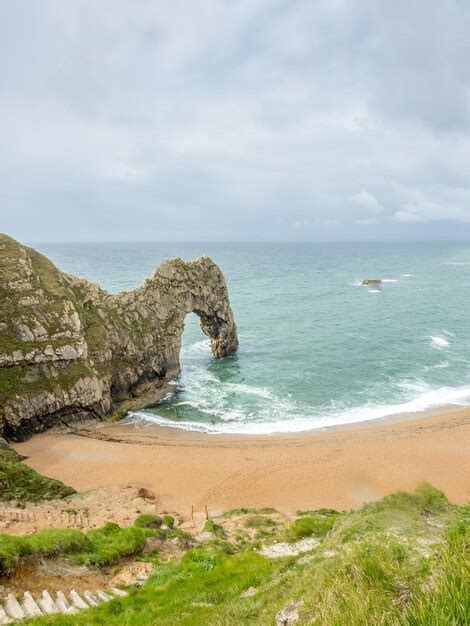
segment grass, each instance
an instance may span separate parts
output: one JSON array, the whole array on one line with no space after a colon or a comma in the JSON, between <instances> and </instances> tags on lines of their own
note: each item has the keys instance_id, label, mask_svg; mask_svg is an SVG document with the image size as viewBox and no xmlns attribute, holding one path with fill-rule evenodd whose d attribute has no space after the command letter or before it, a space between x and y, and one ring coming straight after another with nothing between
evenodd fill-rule
<instances>
[{"instance_id":1,"label":"grass","mask_svg":"<svg viewBox=\"0 0 470 626\"><path fill-rule=\"evenodd\" d=\"M0 534L0 575L6 575L12 572L18 564L21 557L33 555L42 556L59 555L64 555L73 552L89 549L90 545L87 536L77 530L65 529L47 529L23 536L15 536Z\"/></svg>"},{"instance_id":2,"label":"grass","mask_svg":"<svg viewBox=\"0 0 470 626\"><path fill-rule=\"evenodd\" d=\"M149 514L142 514L138 516L134 522L134 526L141 528L151 528L156 529L161 527L162 523L162 519L160 516Z\"/></svg>"},{"instance_id":3,"label":"grass","mask_svg":"<svg viewBox=\"0 0 470 626\"><path fill-rule=\"evenodd\" d=\"M68 529L47 529L38 531L29 535L19 536L0 534L0 575L10 575L18 565L22 557L31 556L68 556L78 564L99 567L115 563L124 557L140 553L145 546L147 537L153 535L154 531L135 527L121 528L117 525L110 523L99 529L92 530L85 534L78 530Z\"/></svg>"},{"instance_id":4,"label":"grass","mask_svg":"<svg viewBox=\"0 0 470 626\"><path fill-rule=\"evenodd\" d=\"M314 535L316 538L323 537L332 529L340 513L331 511L327 513L323 511L313 512L309 515L305 515L298 518L286 526L285 533L285 537L287 541L294 541Z\"/></svg>"},{"instance_id":5,"label":"grass","mask_svg":"<svg viewBox=\"0 0 470 626\"><path fill-rule=\"evenodd\" d=\"M470 610L468 589L469 575L468 557L469 507L458 507L449 503L440 492L427 485L422 485L412 494L398 493L356 510L340 514L312 512L307 516L317 522L316 516L335 520L309 558L295 557L268 560L249 547L237 552L224 542L191 550L177 563L158 564L154 575L144 587L130 591L129 596L70 617L60 615L43 618L37 624L135 625L236 626L246 624L262 626L275 623L276 613L290 601L301 600L298 625L339 626L344 624L367 626L371 624L427 626L461 625L469 623ZM242 593L252 587L256 591L248 597Z\"/></svg>"},{"instance_id":6,"label":"grass","mask_svg":"<svg viewBox=\"0 0 470 626\"><path fill-rule=\"evenodd\" d=\"M88 550L82 551L75 555L75 559L79 564L95 566L101 566L117 562L123 557L133 555L141 552L145 545L147 537L153 534L151 530L134 527L122 529L117 524L109 523L102 528L87 532L87 538L90 546Z\"/></svg>"},{"instance_id":7,"label":"grass","mask_svg":"<svg viewBox=\"0 0 470 626\"><path fill-rule=\"evenodd\" d=\"M248 514L255 514L260 515L277 513L276 509L269 507L262 508L238 508L232 509L224 513L222 516L226 518Z\"/></svg>"},{"instance_id":8,"label":"grass","mask_svg":"<svg viewBox=\"0 0 470 626\"><path fill-rule=\"evenodd\" d=\"M245 522L245 526L248 528L261 528L272 527L274 523L270 518L257 514L255 514L248 517Z\"/></svg>"},{"instance_id":9,"label":"grass","mask_svg":"<svg viewBox=\"0 0 470 626\"><path fill-rule=\"evenodd\" d=\"M0 450L0 499L9 501L14 500L21 501L37 501L51 499L62 498L75 493L74 489L65 485L59 481L40 475L22 462L16 453L9 450Z\"/></svg>"},{"instance_id":10,"label":"grass","mask_svg":"<svg viewBox=\"0 0 470 626\"><path fill-rule=\"evenodd\" d=\"M216 523L211 519L210 519L206 521L203 529L204 531L213 533L216 537L223 538L225 538L225 532L222 526Z\"/></svg>"}]
</instances>

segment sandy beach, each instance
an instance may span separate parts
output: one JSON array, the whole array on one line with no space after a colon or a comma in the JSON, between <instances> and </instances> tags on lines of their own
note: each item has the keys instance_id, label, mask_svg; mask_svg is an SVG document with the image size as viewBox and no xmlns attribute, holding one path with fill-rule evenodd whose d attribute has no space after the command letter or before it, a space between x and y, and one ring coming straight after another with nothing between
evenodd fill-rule
<instances>
[{"instance_id":1,"label":"sandy beach","mask_svg":"<svg viewBox=\"0 0 470 626\"><path fill-rule=\"evenodd\" d=\"M155 495L157 508L188 515L192 505L196 511L207 507L214 514L231 508L271 506L287 513L302 508L330 507L340 509L358 505L399 489L411 490L421 481L427 481L443 491L451 501L458 503L468 502L470 487L470 408L385 423L372 423L286 436L255 437L200 435L170 428L106 425L80 435L52 430L14 446L19 453L28 457L26 461L35 470L63 481L81 491L109 485L145 487Z\"/></svg>"}]
</instances>

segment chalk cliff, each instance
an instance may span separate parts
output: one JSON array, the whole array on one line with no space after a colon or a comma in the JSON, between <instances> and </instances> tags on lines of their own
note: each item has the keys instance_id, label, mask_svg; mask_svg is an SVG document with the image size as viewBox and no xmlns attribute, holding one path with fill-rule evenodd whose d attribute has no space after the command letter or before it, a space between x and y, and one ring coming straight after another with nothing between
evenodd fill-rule
<instances>
[{"instance_id":1,"label":"chalk cliff","mask_svg":"<svg viewBox=\"0 0 470 626\"><path fill-rule=\"evenodd\" d=\"M188 313L195 312L199 317L202 330L209 336L215 358L223 357L237 349L237 335L224 278L218 267L206 256L187 262L177 259L164 262L135 290L112 295L87 280L61 272L46 257L5 235L0 235L0 433L8 439L20 440L57 422L62 418L92 415L102 418L151 404L160 398L166 382L176 377L180 370L179 357L184 320Z\"/></svg>"}]
</instances>

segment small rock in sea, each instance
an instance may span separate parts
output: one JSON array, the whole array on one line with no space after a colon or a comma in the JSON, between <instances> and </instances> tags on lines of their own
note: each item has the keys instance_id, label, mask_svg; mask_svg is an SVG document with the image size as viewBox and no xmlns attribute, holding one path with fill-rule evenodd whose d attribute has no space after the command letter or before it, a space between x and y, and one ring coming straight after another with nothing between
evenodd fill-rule
<instances>
[{"instance_id":1,"label":"small rock in sea","mask_svg":"<svg viewBox=\"0 0 470 626\"><path fill-rule=\"evenodd\" d=\"M382 285L382 280L378 279L364 279L361 284L362 286L375 287Z\"/></svg>"},{"instance_id":2,"label":"small rock in sea","mask_svg":"<svg viewBox=\"0 0 470 626\"><path fill-rule=\"evenodd\" d=\"M298 609L302 604L302 600L298 600L296 601L290 602L280 611L276 614L275 621L276 626L289 626L299 620L299 614Z\"/></svg>"}]
</instances>

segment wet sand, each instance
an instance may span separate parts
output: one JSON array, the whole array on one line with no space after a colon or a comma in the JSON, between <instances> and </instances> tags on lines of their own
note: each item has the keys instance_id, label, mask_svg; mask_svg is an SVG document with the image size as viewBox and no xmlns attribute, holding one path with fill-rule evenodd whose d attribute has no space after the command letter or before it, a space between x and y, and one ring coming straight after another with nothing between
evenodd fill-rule
<instances>
[{"instance_id":1,"label":"wet sand","mask_svg":"<svg viewBox=\"0 0 470 626\"><path fill-rule=\"evenodd\" d=\"M13 447L28 458L26 462L37 471L61 480L81 491L108 485L145 487L156 495L157 508L189 515L192 505L197 512L207 506L212 514L233 508L271 506L288 513L300 508L328 507L342 509L373 500L398 489L411 490L421 481L426 481L443 490L449 499L457 503L468 502L470 494L470 408L385 423L370 423L293 435L273 436L235 436L201 435L171 428L108 425L79 435L68 432L48 431Z\"/></svg>"}]
</instances>

